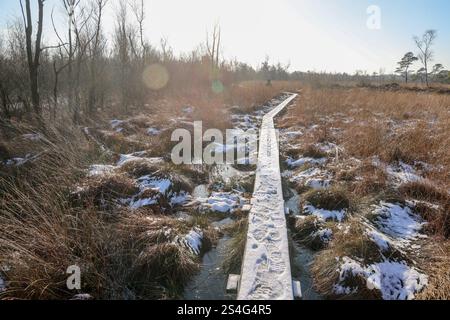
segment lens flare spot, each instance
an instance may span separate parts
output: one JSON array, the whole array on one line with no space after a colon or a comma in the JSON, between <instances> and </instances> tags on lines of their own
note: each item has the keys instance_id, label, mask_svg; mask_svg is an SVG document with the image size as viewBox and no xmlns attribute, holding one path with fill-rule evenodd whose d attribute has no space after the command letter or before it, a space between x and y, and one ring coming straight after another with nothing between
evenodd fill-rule
<instances>
[{"instance_id":1,"label":"lens flare spot","mask_svg":"<svg viewBox=\"0 0 450 320\"><path fill-rule=\"evenodd\" d=\"M143 81L146 86L150 89L155 90L160 90L164 88L168 84L169 80L169 74L167 70L163 65L159 64L153 64L146 67L143 73Z\"/></svg>"},{"instance_id":2,"label":"lens flare spot","mask_svg":"<svg viewBox=\"0 0 450 320\"><path fill-rule=\"evenodd\" d=\"M220 80L213 80L212 85L212 91L217 94L219 94L223 92L224 90L224 86Z\"/></svg>"}]
</instances>

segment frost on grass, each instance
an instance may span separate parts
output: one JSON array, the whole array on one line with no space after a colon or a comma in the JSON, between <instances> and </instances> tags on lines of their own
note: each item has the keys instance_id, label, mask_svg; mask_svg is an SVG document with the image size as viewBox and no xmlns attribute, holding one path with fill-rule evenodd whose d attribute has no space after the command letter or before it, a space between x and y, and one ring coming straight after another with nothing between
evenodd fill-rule
<instances>
[{"instance_id":1,"label":"frost on grass","mask_svg":"<svg viewBox=\"0 0 450 320\"><path fill-rule=\"evenodd\" d=\"M335 154L340 151L341 148L337 145L333 143L329 142L324 142L320 143L316 143L315 146L317 149L325 153L330 154Z\"/></svg>"},{"instance_id":2,"label":"frost on grass","mask_svg":"<svg viewBox=\"0 0 450 320\"><path fill-rule=\"evenodd\" d=\"M40 141L42 138L40 134L38 133L30 133L28 134L23 134L22 137L23 139L31 141Z\"/></svg>"},{"instance_id":3,"label":"frost on grass","mask_svg":"<svg viewBox=\"0 0 450 320\"><path fill-rule=\"evenodd\" d=\"M126 122L122 120L119 120L115 119L110 121L111 128L115 130L116 132L120 132L124 130L123 129L121 126Z\"/></svg>"},{"instance_id":4,"label":"frost on grass","mask_svg":"<svg viewBox=\"0 0 450 320\"><path fill-rule=\"evenodd\" d=\"M4 165L14 167L19 167L24 165L29 162L32 162L39 158L40 154L35 155L31 154L28 154L24 157L18 157L6 160L5 162L4 160Z\"/></svg>"},{"instance_id":5,"label":"frost on grass","mask_svg":"<svg viewBox=\"0 0 450 320\"><path fill-rule=\"evenodd\" d=\"M409 242L410 241L416 240L421 237L420 232L424 224L416 214L414 214L410 208L402 205L383 202L380 202L380 204L375 206L373 211L374 221L378 229L384 233L392 237Z\"/></svg>"},{"instance_id":6,"label":"frost on grass","mask_svg":"<svg viewBox=\"0 0 450 320\"><path fill-rule=\"evenodd\" d=\"M153 127L147 129L147 134L151 136L157 136L161 134L163 130Z\"/></svg>"},{"instance_id":7,"label":"frost on grass","mask_svg":"<svg viewBox=\"0 0 450 320\"><path fill-rule=\"evenodd\" d=\"M132 194L125 194L128 196L117 200L119 205L128 206L133 209L158 205L165 207L174 207L182 205L188 202L192 198L189 193L189 182L185 181L183 177L165 173L156 169L154 173L142 176L132 180L133 185L139 192ZM92 165L88 172L88 177L92 179L101 179L113 176L118 170L123 169L125 165L134 162L147 164L151 165L163 163L161 158L144 158L145 153L136 153L129 155L121 155L118 165ZM75 192L82 192L84 188L80 188Z\"/></svg>"},{"instance_id":8,"label":"frost on grass","mask_svg":"<svg viewBox=\"0 0 450 320\"><path fill-rule=\"evenodd\" d=\"M199 228L195 227L186 235L182 237L177 236L175 240L175 243L181 244L183 246L189 249L193 254L198 255L199 255L201 251L203 236L204 238L203 231Z\"/></svg>"},{"instance_id":9,"label":"frost on grass","mask_svg":"<svg viewBox=\"0 0 450 320\"><path fill-rule=\"evenodd\" d=\"M330 220L334 221L341 222L345 219L346 215L346 211L345 209L339 210L329 210L317 208L310 204L307 204L303 206L303 210L306 214L315 216L319 219L323 221L330 221Z\"/></svg>"},{"instance_id":10,"label":"frost on grass","mask_svg":"<svg viewBox=\"0 0 450 320\"><path fill-rule=\"evenodd\" d=\"M337 283L334 286L334 293L340 295L348 295L357 293L362 288L357 285L352 285L354 279L360 279L365 282L368 290L378 290L384 300L411 300L415 298L415 295L425 288L428 283L428 277L417 271L414 267L410 267L404 262L399 262L385 261L365 266L358 262L348 257L343 257L338 270L339 275Z\"/></svg>"},{"instance_id":11,"label":"frost on grass","mask_svg":"<svg viewBox=\"0 0 450 320\"><path fill-rule=\"evenodd\" d=\"M116 168L115 166L109 165L91 165L89 169L88 175L89 177L106 175L107 174L113 173Z\"/></svg>"},{"instance_id":12,"label":"frost on grass","mask_svg":"<svg viewBox=\"0 0 450 320\"><path fill-rule=\"evenodd\" d=\"M188 202L191 198L188 192L183 190L176 192L174 189L174 182L168 177L161 177L153 175L147 175L137 179L137 183L140 191L140 193L129 199L125 199L122 201L124 204L128 203L131 208L136 209L159 204L161 198L167 199L171 207L182 205Z\"/></svg>"},{"instance_id":13,"label":"frost on grass","mask_svg":"<svg viewBox=\"0 0 450 320\"><path fill-rule=\"evenodd\" d=\"M231 116L231 119L234 127L238 129L241 129L245 131L253 129L253 131L257 129L262 119L260 116L245 115L239 114L235 114Z\"/></svg>"},{"instance_id":14,"label":"frost on grass","mask_svg":"<svg viewBox=\"0 0 450 320\"><path fill-rule=\"evenodd\" d=\"M285 172L283 175L284 177L288 177L290 181L299 184L301 184L309 188L316 189L323 189L327 188L331 186L331 181L332 177L327 171L316 168L309 168L309 169L302 171L298 173L289 172Z\"/></svg>"},{"instance_id":15,"label":"frost on grass","mask_svg":"<svg viewBox=\"0 0 450 320\"><path fill-rule=\"evenodd\" d=\"M141 151L143 152L138 152L130 154L121 154L117 163L117 166L122 166L130 162L135 161L143 161L143 160L147 161L151 163L161 163L165 161L161 158L156 157L152 158L145 157L146 153L145 151Z\"/></svg>"},{"instance_id":16,"label":"frost on grass","mask_svg":"<svg viewBox=\"0 0 450 320\"><path fill-rule=\"evenodd\" d=\"M323 229L321 229L313 235L319 237L322 242L326 244L327 243L328 243L332 240L333 236L333 233L331 229L327 228Z\"/></svg>"},{"instance_id":17,"label":"frost on grass","mask_svg":"<svg viewBox=\"0 0 450 320\"><path fill-rule=\"evenodd\" d=\"M290 157L286 160L286 164L290 167L293 168L300 167L306 164L319 165L323 165L327 162L327 158L321 158L317 159L308 157L304 157L297 159L296 160Z\"/></svg>"},{"instance_id":18,"label":"frost on grass","mask_svg":"<svg viewBox=\"0 0 450 320\"><path fill-rule=\"evenodd\" d=\"M398 184L410 182L416 182L422 180L423 178L419 175L414 167L401 161L396 165L389 165L386 170L388 174L389 174L396 184Z\"/></svg>"}]
</instances>

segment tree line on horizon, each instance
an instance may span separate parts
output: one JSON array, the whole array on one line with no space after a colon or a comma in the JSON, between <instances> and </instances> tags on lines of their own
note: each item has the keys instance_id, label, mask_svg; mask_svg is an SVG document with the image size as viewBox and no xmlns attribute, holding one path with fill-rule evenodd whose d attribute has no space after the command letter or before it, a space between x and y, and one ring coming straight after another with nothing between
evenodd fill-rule
<instances>
[{"instance_id":1,"label":"tree line on horizon","mask_svg":"<svg viewBox=\"0 0 450 320\"><path fill-rule=\"evenodd\" d=\"M46 0L20 0L17 4L20 8L21 16L9 22L6 31L0 35L0 120L30 115L52 119L68 114L74 123L80 123L84 117L90 117L112 105L119 105L121 110L128 111L131 106L141 106L153 98L169 94L182 94L187 92L200 91L210 94L217 94L213 88L216 83L220 83L219 87L228 88L242 81L259 80L269 83L273 80L329 81L375 81L380 79L395 80L391 75L378 74L369 75L365 72L348 73L289 72L290 64L271 63L268 56L257 68L236 59L227 62L222 56L221 28L217 23L206 37L206 41L190 52L176 56L167 39L162 39L156 47L145 38L146 13L144 0L121 1L114 11L115 24L113 29L106 31L104 24L105 8L109 5L109 0L59 0L57 7L51 9L51 15L44 15ZM427 33L427 37L418 42L424 50L417 58L425 61L425 79L428 84L429 75L443 74L443 66L435 65L430 73L428 64L432 59L431 46L435 38L435 33ZM163 67L154 69L167 74L149 74L157 79L166 77L167 84L150 91L143 76L152 64ZM416 55L405 55L401 65L401 71L407 78ZM46 35L43 26L46 19L50 21L53 28L51 32L57 42L49 44L44 41ZM56 18L66 21L63 27L56 27Z\"/></svg>"},{"instance_id":2,"label":"tree line on horizon","mask_svg":"<svg viewBox=\"0 0 450 320\"><path fill-rule=\"evenodd\" d=\"M419 80L429 86L431 77L433 82L450 82L450 71L445 69L441 63L431 64L434 60L434 55L433 46L437 37L437 30L427 30L421 37L415 36L413 39L418 51L418 55L410 51L406 53L398 63L398 67L395 72L403 77L404 77L405 83L408 83L412 75L412 80L417 81ZM416 62L420 62L421 66L416 71L412 71L411 68Z\"/></svg>"},{"instance_id":3,"label":"tree line on horizon","mask_svg":"<svg viewBox=\"0 0 450 320\"><path fill-rule=\"evenodd\" d=\"M45 116L54 119L62 113L69 113L74 123L79 123L84 116L91 116L113 104L117 104L126 112L130 106L140 106L150 99L168 94L182 94L187 91L202 90L208 94L213 94L212 86L218 81L224 88L244 80L263 80L270 78L277 80L288 80L287 67L281 64L271 64L268 59L258 69L236 59L228 61L222 58L221 28L217 23L206 37L206 41L190 52L176 56L167 39L162 38L157 47L150 43L145 36L146 13L144 0L121 1L114 10L115 20L114 30L105 30L104 22L105 8L110 5L109 0L59 0L57 6L51 10L51 15L44 14L46 0L19 0L21 16L9 22L6 31L0 35L0 120L26 115ZM55 43L48 44L44 42L45 37L43 25L46 19L51 21L53 38L57 39ZM167 84L157 88L149 88L144 76L150 76L150 81L160 81L160 77L166 77ZM68 22L62 27L57 27L56 18ZM153 65L162 67L150 69L153 74L143 72ZM154 74L155 70L165 74Z\"/></svg>"}]
</instances>

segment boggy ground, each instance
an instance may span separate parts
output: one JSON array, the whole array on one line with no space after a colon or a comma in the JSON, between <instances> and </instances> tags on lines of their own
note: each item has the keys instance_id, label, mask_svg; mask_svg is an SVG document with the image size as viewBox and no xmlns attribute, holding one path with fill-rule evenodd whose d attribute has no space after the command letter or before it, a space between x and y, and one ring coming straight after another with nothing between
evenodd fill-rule
<instances>
[{"instance_id":1,"label":"boggy ground","mask_svg":"<svg viewBox=\"0 0 450 320\"><path fill-rule=\"evenodd\" d=\"M215 245L218 238L224 231L234 237L228 261L224 262L228 271L239 267L246 215L240 211L248 202L253 188L254 174L253 167L173 165L169 158L173 144L170 140L171 132L177 128L192 129L192 121L203 120L204 128L243 128L258 127L262 115L280 100L265 103L293 84L276 83L271 87L256 83L245 83L231 89L222 96L210 97L196 93L179 98L165 97L125 114L113 110L100 119L87 120L80 126L68 125L68 121L23 125L13 121L2 124L0 168L0 296L7 299L166 299L181 297L185 286L198 271L202 255ZM66 288L67 268L74 265L81 268L82 289L73 291ZM235 223L221 227L213 223L230 217Z\"/></svg>"},{"instance_id":2,"label":"boggy ground","mask_svg":"<svg viewBox=\"0 0 450 320\"><path fill-rule=\"evenodd\" d=\"M286 184L300 195L298 212L289 219L294 240L318 252L311 267L316 290L328 298L387 299L448 299L450 295L450 224L449 211L450 155L448 147L450 140L450 96L432 91L395 90L349 87L305 87L296 103L278 121L281 139L282 160Z\"/></svg>"}]
</instances>

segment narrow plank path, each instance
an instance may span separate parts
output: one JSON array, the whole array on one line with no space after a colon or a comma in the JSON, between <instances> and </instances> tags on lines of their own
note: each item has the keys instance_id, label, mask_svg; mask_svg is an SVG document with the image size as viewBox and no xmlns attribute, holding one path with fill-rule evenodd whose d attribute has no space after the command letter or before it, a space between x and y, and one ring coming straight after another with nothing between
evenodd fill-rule
<instances>
[{"instance_id":1,"label":"narrow plank path","mask_svg":"<svg viewBox=\"0 0 450 320\"><path fill-rule=\"evenodd\" d=\"M252 199L252 208L249 214L249 224L240 282L238 292L238 300L292 300L294 296L293 292L285 212L279 161L279 145L273 119L296 98L298 94L293 94L264 117L261 125L259 151L254 193Z\"/></svg>"}]
</instances>

